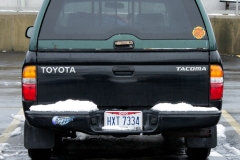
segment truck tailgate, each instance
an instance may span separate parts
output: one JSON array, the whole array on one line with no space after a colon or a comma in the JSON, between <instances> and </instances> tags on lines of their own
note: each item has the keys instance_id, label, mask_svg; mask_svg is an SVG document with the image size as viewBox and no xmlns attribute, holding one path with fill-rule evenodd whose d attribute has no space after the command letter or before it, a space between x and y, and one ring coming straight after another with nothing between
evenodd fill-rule
<instances>
[{"instance_id":1,"label":"truck tailgate","mask_svg":"<svg viewBox=\"0 0 240 160\"><path fill-rule=\"evenodd\" d=\"M209 57L208 52L171 52L161 53L157 52L147 53L79 53L47 53L38 53L37 59L38 63L37 72L38 76L37 81L37 99L39 104L55 103L57 101L69 99L93 101L99 108L110 109L120 108L123 109L147 109L158 103L163 102L173 103L184 102L199 106L208 106L209 100Z\"/></svg>"}]
</instances>

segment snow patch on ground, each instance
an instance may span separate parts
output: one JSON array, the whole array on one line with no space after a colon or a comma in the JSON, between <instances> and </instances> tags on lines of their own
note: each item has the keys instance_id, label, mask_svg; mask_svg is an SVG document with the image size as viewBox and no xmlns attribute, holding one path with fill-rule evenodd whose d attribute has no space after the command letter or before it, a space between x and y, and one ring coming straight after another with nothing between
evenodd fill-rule
<instances>
[{"instance_id":1,"label":"snow patch on ground","mask_svg":"<svg viewBox=\"0 0 240 160\"><path fill-rule=\"evenodd\" d=\"M218 124L217 127L217 133L218 141L223 142L221 145L221 147L222 147L227 150L228 150L228 152L234 155L239 156L240 154L240 150L236 149L235 147L231 147L229 143L225 143L227 142L223 140L227 139L226 138L225 132L226 130L224 126L220 124Z\"/></svg>"},{"instance_id":2,"label":"snow patch on ground","mask_svg":"<svg viewBox=\"0 0 240 160\"><path fill-rule=\"evenodd\" d=\"M76 139L83 140L87 139L85 138L88 137L88 135L84 133L80 132L78 132L76 133L77 137Z\"/></svg>"},{"instance_id":3,"label":"snow patch on ground","mask_svg":"<svg viewBox=\"0 0 240 160\"><path fill-rule=\"evenodd\" d=\"M189 104L183 103L174 104L168 103L160 103L151 108L151 110L159 111L176 112L186 112L190 111L194 112L199 111L205 112L203 111L218 111L218 109L214 107L195 107Z\"/></svg>"},{"instance_id":4,"label":"snow patch on ground","mask_svg":"<svg viewBox=\"0 0 240 160\"><path fill-rule=\"evenodd\" d=\"M223 156L212 149L210 155L212 157L223 157Z\"/></svg>"},{"instance_id":5,"label":"snow patch on ground","mask_svg":"<svg viewBox=\"0 0 240 160\"><path fill-rule=\"evenodd\" d=\"M23 122L25 121L25 119L24 115L17 115L11 114L11 116L12 118L20 121Z\"/></svg>"},{"instance_id":6,"label":"snow patch on ground","mask_svg":"<svg viewBox=\"0 0 240 160\"><path fill-rule=\"evenodd\" d=\"M6 159L4 157L3 152L7 150L10 145L7 143L0 143L0 160Z\"/></svg>"},{"instance_id":7,"label":"snow patch on ground","mask_svg":"<svg viewBox=\"0 0 240 160\"><path fill-rule=\"evenodd\" d=\"M98 110L97 105L92 102L88 101L85 101L73 100L70 99L65 101L60 101L54 104L44 105L39 105L31 106L30 109L31 111L35 111L52 112L85 112L83 111L87 112L94 111Z\"/></svg>"},{"instance_id":8,"label":"snow patch on ground","mask_svg":"<svg viewBox=\"0 0 240 160\"><path fill-rule=\"evenodd\" d=\"M13 137L20 135L22 132L21 131L21 127L17 127L11 134L10 136Z\"/></svg>"},{"instance_id":9,"label":"snow patch on ground","mask_svg":"<svg viewBox=\"0 0 240 160\"><path fill-rule=\"evenodd\" d=\"M6 150L10 145L11 144L5 143L0 143L0 155L3 151L7 151Z\"/></svg>"},{"instance_id":10,"label":"snow patch on ground","mask_svg":"<svg viewBox=\"0 0 240 160\"><path fill-rule=\"evenodd\" d=\"M17 153L7 154L3 154L4 157L10 157L14 156L19 155L19 152L15 152Z\"/></svg>"},{"instance_id":11,"label":"snow patch on ground","mask_svg":"<svg viewBox=\"0 0 240 160\"><path fill-rule=\"evenodd\" d=\"M102 129L105 130L134 130L131 128L123 127L117 126L103 126Z\"/></svg>"},{"instance_id":12,"label":"snow patch on ground","mask_svg":"<svg viewBox=\"0 0 240 160\"><path fill-rule=\"evenodd\" d=\"M217 126L217 136L218 138L222 138L225 139L226 138L225 131L225 127L223 125L219 124Z\"/></svg>"},{"instance_id":13,"label":"snow patch on ground","mask_svg":"<svg viewBox=\"0 0 240 160\"><path fill-rule=\"evenodd\" d=\"M228 144L224 144L226 145L223 145L223 147L233 154L236 155L240 155L240 151L234 147L232 147Z\"/></svg>"},{"instance_id":14,"label":"snow patch on ground","mask_svg":"<svg viewBox=\"0 0 240 160\"><path fill-rule=\"evenodd\" d=\"M20 86L21 84L21 82L4 82L4 84L3 82L4 86Z\"/></svg>"},{"instance_id":15,"label":"snow patch on ground","mask_svg":"<svg viewBox=\"0 0 240 160\"><path fill-rule=\"evenodd\" d=\"M10 157L19 155L21 153L18 152L10 154L3 153L6 152L8 149L9 151L10 144L6 143L0 143L0 160L4 160L6 157Z\"/></svg>"}]
</instances>

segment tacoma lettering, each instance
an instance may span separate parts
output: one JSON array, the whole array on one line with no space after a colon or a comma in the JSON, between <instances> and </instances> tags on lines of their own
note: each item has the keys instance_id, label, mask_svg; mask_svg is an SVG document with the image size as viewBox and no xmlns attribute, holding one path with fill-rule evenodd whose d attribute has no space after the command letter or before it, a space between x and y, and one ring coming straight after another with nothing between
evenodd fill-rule
<instances>
[{"instance_id":1,"label":"tacoma lettering","mask_svg":"<svg viewBox=\"0 0 240 160\"><path fill-rule=\"evenodd\" d=\"M207 71L206 67L176 67L177 71L187 71L185 72L191 71L189 72L194 71Z\"/></svg>"}]
</instances>

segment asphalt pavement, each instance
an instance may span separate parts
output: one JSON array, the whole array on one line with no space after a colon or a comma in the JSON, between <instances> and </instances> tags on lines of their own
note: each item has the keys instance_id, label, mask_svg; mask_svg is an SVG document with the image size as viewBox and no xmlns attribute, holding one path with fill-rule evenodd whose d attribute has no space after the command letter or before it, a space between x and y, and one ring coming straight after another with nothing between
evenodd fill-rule
<instances>
[{"instance_id":1,"label":"asphalt pavement","mask_svg":"<svg viewBox=\"0 0 240 160\"><path fill-rule=\"evenodd\" d=\"M186 160L184 142L182 138L164 139L161 135L149 136L142 135L136 136L129 136L125 138L117 138L110 136L91 136L80 133L78 133L78 139L65 139L64 142L63 149L60 153L55 151L52 160L85 159L103 160L108 159L115 160L119 159L144 160L155 160L159 159L168 160ZM3 158L7 160L29 160L26 149L24 148L23 141L23 120L21 100L21 67L25 54L23 53L0 53L0 159ZM218 146L214 148L208 160L240 160L240 78L240 56L222 56L225 74L224 83L223 113L218 126ZM21 131L16 131L16 127L20 127ZM15 129L15 135L16 136L10 136Z\"/></svg>"}]
</instances>

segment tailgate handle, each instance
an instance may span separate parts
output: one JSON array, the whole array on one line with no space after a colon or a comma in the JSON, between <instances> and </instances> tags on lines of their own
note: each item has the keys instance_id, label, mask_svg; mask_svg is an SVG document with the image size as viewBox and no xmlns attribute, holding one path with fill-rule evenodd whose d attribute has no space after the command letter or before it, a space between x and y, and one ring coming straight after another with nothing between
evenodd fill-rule
<instances>
[{"instance_id":1,"label":"tailgate handle","mask_svg":"<svg viewBox=\"0 0 240 160\"><path fill-rule=\"evenodd\" d=\"M124 40L126 41L115 41L114 44L114 48L117 49L133 49L134 47L134 42L132 41L128 41Z\"/></svg>"},{"instance_id":2,"label":"tailgate handle","mask_svg":"<svg viewBox=\"0 0 240 160\"><path fill-rule=\"evenodd\" d=\"M132 76L135 70L134 67L113 67L113 69L112 70L114 75L117 76Z\"/></svg>"}]
</instances>

